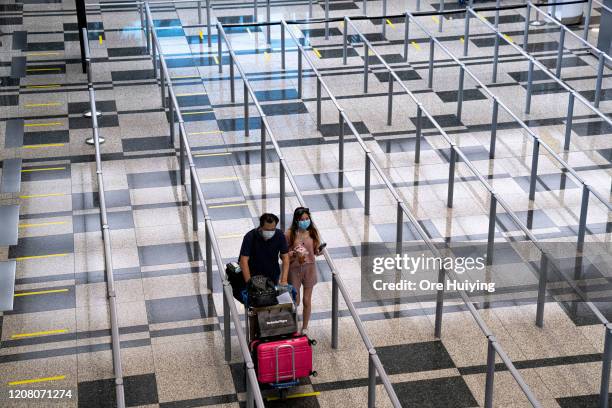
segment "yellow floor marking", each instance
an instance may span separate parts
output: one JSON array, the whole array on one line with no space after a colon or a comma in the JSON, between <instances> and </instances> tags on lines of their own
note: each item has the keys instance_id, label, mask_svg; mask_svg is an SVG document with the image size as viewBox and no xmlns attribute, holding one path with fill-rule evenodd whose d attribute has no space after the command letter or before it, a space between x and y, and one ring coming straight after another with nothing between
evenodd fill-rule
<instances>
[{"instance_id":1,"label":"yellow floor marking","mask_svg":"<svg viewBox=\"0 0 612 408\"><path fill-rule=\"evenodd\" d=\"M24 296L37 295L48 294L59 293L63 293L68 292L68 289L54 289L54 290L34 291L29 292L15 293L14 296L17 297Z\"/></svg>"},{"instance_id":2,"label":"yellow floor marking","mask_svg":"<svg viewBox=\"0 0 612 408\"><path fill-rule=\"evenodd\" d=\"M45 171L49 171L64 170L67 168L63 167L50 167L48 168L29 169L22 169L21 172L23 173L34 172Z\"/></svg>"},{"instance_id":3,"label":"yellow floor marking","mask_svg":"<svg viewBox=\"0 0 612 408\"><path fill-rule=\"evenodd\" d=\"M205 183L206 182L216 182L223 181L238 180L238 177L234 176L230 176L226 177L222 177L214 178L202 179L201 181Z\"/></svg>"},{"instance_id":4,"label":"yellow floor marking","mask_svg":"<svg viewBox=\"0 0 612 408\"><path fill-rule=\"evenodd\" d=\"M484 16L477 12L477 14L476 12L478 18L482 21L484 22L487 19Z\"/></svg>"},{"instance_id":5,"label":"yellow floor marking","mask_svg":"<svg viewBox=\"0 0 612 408\"><path fill-rule=\"evenodd\" d=\"M61 375L57 376L49 377L30 379L25 380L13 381L8 383L9 386L19 385L26 384L44 382L59 380L61 380L65 379L65 375Z\"/></svg>"},{"instance_id":6,"label":"yellow floor marking","mask_svg":"<svg viewBox=\"0 0 612 408\"><path fill-rule=\"evenodd\" d=\"M395 27L393 23L388 19L386 19L386 23L393 29L395 29Z\"/></svg>"},{"instance_id":7,"label":"yellow floor marking","mask_svg":"<svg viewBox=\"0 0 612 408\"><path fill-rule=\"evenodd\" d=\"M51 144L46 144L30 145L26 145L22 146L23 148L28 149L36 149L50 147L61 147L65 145L62 143L49 143Z\"/></svg>"},{"instance_id":8,"label":"yellow floor marking","mask_svg":"<svg viewBox=\"0 0 612 408\"><path fill-rule=\"evenodd\" d=\"M99 44L103 44L103 40L102 35L99 35Z\"/></svg>"},{"instance_id":9,"label":"yellow floor marking","mask_svg":"<svg viewBox=\"0 0 612 408\"><path fill-rule=\"evenodd\" d=\"M66 329L58 329L56 330L42 331L38 332L28 333L24 333L12 335L11 336L12 339L16 339L42 336L56 334L60 334L68 332L68 330Z\"/></svg>"},{"instance_id":10,"label":"yellow floor marking","mask_svg":"<svg viewBox=\"0 0 612 408\"><path fill-rule=\"evenodd\" d=\"M61 86L60 84L49 84L47 85L27 85L26 88L33 89L42 89L53 88L57 88Z\"/></svg>"},{"instance_id":11,"label":"yellow floor marking","mask_svg":"<svg viewBox=\"0 0 612 408\"><path fill-rule=\"evenodd\" d=\"M199 32L199 36L200 40L203 40L203 32L201 29Z\"/></svg>"},{"instance_id":12,"label":"yellow floor marking","mask_svg":"<svg viewBox=\"0 0 612 408\"><path fill-rule=\"evenodd\" d=\"M368 51L368 55L371 56L375 55L373 51L370 49Z\"/></svg>"},{"instance_id":13,"label":"yellow floor marking","mask_svg":"<svg viewBox=\"0 0 612 408\"><path fill-rule=\"evenodd\" d=\"M271 57L271 53L270 55L267 51L264 51L264 57L266 61L269 61Z\"/></svg>"},{"instance_id":14,"label":"yellow floor marking","mask_svg":"<svg viewBox=\"0 0 612 408\"><path fill-rule=\"evenodd\" d=\"M420 50L421 50L421 48L419 44L414 41L412 41L411 44L415 49Z\"/></svg>"},{"instance_id":15,"label":"yellow floor marking","mask_svg":"<svg viewBox=\"0 0 612 408\"><path fill-rule=\"evenodd\" d=\"M45 259L47 258L62 257L70 255L67 253L62 253L60 254L52 254L46 255L32 256L28 256L15 258L16 261L20 261L34 259Z\"/></svg>"},{"instance_id":16,"label":"yellow floor marking","mask_svg":"<svg viewBox=\"0 0 612 408\"><path fill-rule=\"evenodd\" d=\"M318 58L321 58L321 54L317 48L313 48L313 51Z\"/></svg>"},{"instance_id":17,"label":"yellow floor marking","mask_svg":"<svg viewBox=\"0 0 612 408\"><path fill-rule=\"evenodd\" d=\"M342 21L340 21L338 25L340 29L341 27L341 30L344 26L344 22Z\"/></svg>"},{"instance_id":18,"label":"yellow floor marking","mask_svg":"<svg viewBox=\"0 0 612 408\"><path fill-rule=\"evenodd\" d=\"M50 122L46 123L30 123L23 125L26 127L39 127L52 126L63 125L63 122Z\"/></svg>"},{"instance_id":19,"label":"yellow floor marking","mask_svg":"<svg viewBox=\"0 0 612 408\"><path fill-rule=\"evenodd\" d=\"M301 398L305 397L316 396L320 395L320 392L311 392L307 393L303 393L293 394L286 396L287 399ZM270 397L266 397L267 402L268 401L273 401L278 400L281 398L277 396L272 396Z\"/></svg>"},{"instance_id":20,"label":"yellow floor marking","mask_svg":"<svg viewBox=\"0 0 612 408\"><path fill-rule=\"evenodd\" d=\"M28 53L25 55L30 56L47 56L56 55L60 55L60 53L58 52L36 52L34 53Z\"/></svg>"},{"instance_id":21,"label":"yellow floor marking","mask_svg":"<svg viewBox=\"0 0 612 408\"><path fill-rule=\"evenodd\" d=\"M439 19L435 16L431 16L432 20L437 23L439 23Z\"/></svg>"},{"instance_id":22,"label":"yellow floor marking","mask_svg":"<svg viewBox=\"0 0 612 408\"><path fill-rule=\"evenodd\" d=\"M207 208L221 208L234 207L245 206L249 205L245 202L246 203L234 203L230 204L212 205Z\"/></svg>"},{"instance_id":23,"label":"yellow floor marking","mask_svg":"<svg viewBox=\"0 0 612 408\"><path fill-rule=\"evenodd\" d=\"M240 238L244 236L244 234L228 234L226 235L222 235L218 237L221 239L225 239Z\"/></svg>"},{"instance_id":24,"label":"yellow floor marking","mask_svg":"<svg viewBox=\"0 0 612 408\"><path fill-rule=\"evenodd\" d=\"M219 65L219 60L217 56L213 56L214 60L217 65Z\"/></svg>"},{"instance_id":25,"label":"yellow floor marking","mask_svg":"<svg viewBox=\"0 0 612 408\"><path fill-rule=\"evenodd\" d=\"M219 152L221 153L216 153L198 154L194 154L194 157L203 157L214 156L231 155L231 153L229 152Z\"/></svg>"},{"instance_id":26,"label":"yellow floor marking","mask_svg":"<svg viewBox=\"0 0 612 408\"><path fill-rule=\"evenodd\" d=\"M200 114L211 113L214 111L212 110L207 110L209 111L204 111L186 112L182 112L182 114L183 116L192 115Z\"/></svg>"},{"instance_id":27,"label":"yellow floor marking","mask_svg":"<svg viewBox=\"0 0 612 408\"><path fill-rule=\"evenodd\" d=\"M30 68L26 69L27 72L31 72L48 71L61 71L61 68Z\"/></svg>"},{"instance_id":28,"label":"yellow floor marking","mask_svg":"<svg viewBox=\"0 0 612 408\"><path fill-rule=\"evenodd\" d=\"M62 105L62 103L56 102L53 102L49 103L37 103L25 104L24 106L29 108L32 107L43 107L54 106L58 106Z\"/></svg>"},{"instance_id":29,"label":"yellow floor marking","mask_svg":"<svg viewBox=\"0 0 612 408\"><path fill-rule=\"evenodd\" d=\"M51 193L47 194L42 194L26 195L22 195L18 197L22 199L36 198L49 197L64 196L67 194L63 193Z\"/></svg>"},{"instance_id":30,"label":"yellow floor marking","mask_svg":"<svg viewBox=\"0 0 612 408\"><path fill-rule=\"evenodd\" d=\"M465 42L464 37L460 37L460 42L463 43Z\"/></svg>"},{"instance_id":31,"label":"yellow floor marking","mask_svg":"<svg viewBox=\"0 0 612 408\"><path fill-rule=\"evenodd\" d=\"M49 222L39 223L25 224L21 224L17 227L22 228L30 228L47 226L56 225L62 225L67 223L64 221L59 221L57 222Z\"/></svg>"},{"instance_id":32,"label":"yellow floor marking","mask_svg":"<svg viewBox=\"0 0 612 408\"><path fill-rule=\"evenodd\" d=\"M504 38L508 40L508 41L512 43L514 42L512 38L508 35L506 34L502 34Z\"/></svg>"},{"instance_id":33,"label":"yellow floor marking","mask_svg":"<svg viewBox=\"0 0 612 408\"><path fill-rule=\"evenodd\" d=\"M210 131L205 131L190 133L188 134L189 136L196 135L216 134L222 134L223 132L219 130L214 130Z\"/></svg>"},{"instance_id":34,"label":"yellow floor marking","mask_svg":"<svg viewBox=\"0 0 612 408\"><path fill-rule=\"evenodd\" d=\"M207 93L205 92L194 92L192 93L188 93L176 94L177 97L196 96L199 95L207 95Z\"/></svg>"}]
</instances>

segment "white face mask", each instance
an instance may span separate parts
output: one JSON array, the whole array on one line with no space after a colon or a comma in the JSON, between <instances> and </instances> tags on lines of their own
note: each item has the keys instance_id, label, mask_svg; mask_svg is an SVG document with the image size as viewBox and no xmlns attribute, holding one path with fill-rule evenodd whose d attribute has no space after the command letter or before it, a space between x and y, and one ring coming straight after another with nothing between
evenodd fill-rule
<instances>
[{"instance_id":1,"label":"white face mask","mask_svg":"<svg viewBox=\"0 0 612 408\"><path fill-rule=\"evenodd\" d=\"M270 231L266 230L262 230L261 233L262 236L264 240L267 240L271 239L274 235L276 231L274 230Z\"/></svg>"}]
</instances>

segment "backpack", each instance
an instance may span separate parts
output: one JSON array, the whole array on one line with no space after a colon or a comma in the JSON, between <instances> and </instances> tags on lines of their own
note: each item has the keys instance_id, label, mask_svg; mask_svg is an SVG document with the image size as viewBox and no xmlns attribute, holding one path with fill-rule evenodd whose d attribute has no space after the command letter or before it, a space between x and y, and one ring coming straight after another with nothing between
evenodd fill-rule
<instances>
[{"instance_id":1,"label":"backpack","mask_svg":"<svg viewBox=\"0 0 612 408\"><path fill-rule=\"evenodd\" d=\"M261 307L270 306L278 304L276 287L271 279L262 275L256 275L251 277L247 289L249 306L256 307Z\"/></svg>"}]
</instances>

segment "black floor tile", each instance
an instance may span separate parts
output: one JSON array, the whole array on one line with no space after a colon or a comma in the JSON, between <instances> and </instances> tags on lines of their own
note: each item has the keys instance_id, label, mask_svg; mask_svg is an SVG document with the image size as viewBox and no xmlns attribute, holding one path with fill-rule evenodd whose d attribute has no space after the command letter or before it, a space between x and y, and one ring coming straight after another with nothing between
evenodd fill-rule
<instances>
[{"instance_id":1,"label":"black floor tile","mask_svg":"<svg viewBox=\"0 0 612 408\"><path fill-rule=\"evenodd\" d=\"M78 383L78 406L84 408L112 408L116 406L116 392L114 379L110 379L82 382ZM152 404L158 404L158 394L155 373L123 377L125 393L125 402L128 407Z\"/></svg>"},{"instance_id":2,"label":"black floor tile","mask_svg":"<svg viewBox=\"0 0 612 408\"><path fill-rule=\"evenodd\" d=\"M377 347L376 351L388 375L437 370L456 367L441 341L430 341L432 342L412 343L381 347Z\"/></svg>"},{"instance_id":3,"label":"black floor tile","mask_svg":"<svg viewBox=\"0 0 612 408\"><path fill-rule=\"evenodd\" d=\"M436 379L416 381L397 383L393 384L395 390L401 403L403 408L462 408L479 406L478 404L462 377L459 376Z\"/></svg>"},{"instance_id":4,"label":"black floor tile","mask_svg":"<svg viewBox=\"0 0 612 408\"><path fill-rule=\"evenodd\" d=\"M75 287L52 287L50 288L37 288L35 291L39 292L49 290L58 290L69 289L66 291L35 295L21 296L14 297L14 309L10 312L5 312L5 314L15 314L26 313L45 312L64 309L74 308L76 305ZM17 293L30 292L32 291L20 291Z\"/></svg>"},{"instance_id":5,"label":"black floor tile","mask_svg":"<svg viewBox=\"0 0 612 408\"><path fill-rule=\"evenodd\" d=\"M363 206L357 195L353 192L344 192L342 193L336 193L320 194L308 195L304 197L307 204L311 211L323 211L356 208L361 208Z\"/></svg>"},{"instance_id":6,"label":"black floor tile","mask_svg":"<svg viewBox=\"0 0 612 408\"><path fill-rule=\"evenodd\" d=\"M466 101L480 100L484 100L488 99L480 90L476 89L464 89L463 94L463 100ZM458 93L457 89L452 91L435 91L436 95L445 103L454 102L458 102Z\"/></svg>"},{"instance_id":7,"label":"black floor tile","mask_svg":"<svg viewBox=\"0 0 612 408\"><path fill-rule=\"evenodd\" d=\"M419 80L423 78L419 75L416 71L412 69L395 70L395 72L400 79L400 80L404 81ZM387 83L389 79L389 74L385 71L381 72L374 72L374 74L380 82ZM398 87L396 84L395 86L397 89Z\"/></svg>"},{"instance_id":8,"label":"black floor tile","mask_svg":"<svg viewBox=\"0 0 612 408\"><path fill-rule=\"evenodd\" d=\"M51 143L69 143L69 130L49 130L47 131L36 131L32 132L28 131L23 134L23 144L26 145L44 144Z\"/></svg>"},{"instance_id":9,"label":"black floor tile","mask_svg":"<svg viewBox=\"0 0 612 408\"><path fill-rule=\"evenodd\" d=\"M445 115L434 115L433 117L436 122L443 128L450 127L456 127L463 126L463 124L455 115L451 114L447 114ZM430 129L435 128L433 124L427 117L423 116L421 121L422 125L422 129ZM416 125L417 121L417 117L411 117L410 120Z\"/></svg>"},{"instance_id":10,"label":"black floor tile","mask_svg":"<svg viewBox=\"0 0 612 408\"><path fill-rule=\"evenodd\" d=\"M576 396L560 398L555 399L561 408L595 408L599 407L599 395L582 395L580 396ZM608 399L610 407L612 405L612 394Z\"/></svg>"},{"instance_id":11,"label":"black floor tile","mask_svg":"<svg viewBox=\"0 0 612 408\"><path fill-rule=\"evenodd\" d=\"M9 246L9 258L14 258L28 256L34 256L65 253L72 253L74 250L74 242L72 234L63 234L59 235L55 235L19 238L17 246Z\"/></svg>"},{"instance_id":12,"label":"black floor tile","mask_svg":"<svg viewBox=\"0 0 612 408\"><path fill-rule=\"evenodd\" d=\"M293 99L297 99L298 95L296 90L291 88L285 89L277 89L267 90L255 91L255 95L260 102L271 101L289 100Z\"/></svg>"},{"instance_id":13,"label":"black floor tile","mask_svg":"<svg viewBox=\"0 0 612 408\"><path fill-rule=\"evenodd\" d=\"M284 115L291 115L308 113L307 109L303 102L295 102L291 103L265 104L261 106L265 114L269 116Z\"/></svg>"},{"instance_id":14,"label":"black floor tile","mask_svg":"<svg viewBox=\"0 0 612 408\"><path fill-rule=\"evenodd\" d=\"M82 215L73 215L73 233L100 232L100 218L99 214L86 214ZM108 224L110 230L130 229L135 227L131 211L119 211L121 212L111 211L112 212L107 212Z\"/></svg>"},{"instance_id":15,"label":"black floor tile","mask_svg":"<svg viewBox=\"0 0 612 408\"><path fill-rule=\"evenodd\" d=\"M547 174L545 175L538 175L536 185L536 192L551 191L559 191L567 189L575 189L579 187L569 178L561 174ZM530 186L530 176L514 177L515 182L526 192L529 192Z\"/></svg>"},{"instance_id":16,"label":"black floor tile","mask_svg":"<svg viewBox=\"0 0 612 408\"><path fill-rule=\"evenodd\" d=\"M146 300L146 305L148 320L149 324L153 324L182 321L211 317L215 317L214 303L211 295L196 295L194 296L188 296L167 298Z\"/></svg>"},{"instance_id":17,"label":"black floor tile","mask_svg":"<svg viewBox=\"0 0 612 408\"><path fill-rule=\"evenodd\" d=\"M340 128L337 122L330 124L322 124L320 129L320 133L325 137L338 136L340 135ZM361 135L366 135L370 133L364 122L359 121L357 122L352 122L357 132ZM345 122L344 129L344 133L345 137L352 136L352 132Z\"/></svg>"},{"instance_id":18,"label":"black floor tile","mask_svg":"<svg viewBox=\"0 0 612 408\"><path fill-rule=\"evenodd\" d=\"M72 193L72 210L86 210L99 208L99 196L98 192L86 192L82 193ZM131 202L130 195L128 190L109 190L105 192L105 199L107 208L130 206Z\"/></svg>"},{"instance_id":19,"label":"black floor tile","mask_svg":"<svg viewBox=\"0 0 612 408\"><path fill-rule=\"evenodd\" d=\"M148 172L127 174L127 181L130 189L136 189L156 187L166 187L178 185L178 182L180 175L178 171L160 171L156 172Z\"/></svg>"},{"instance_id":20,"label":"black floor tile","mask_svg":"<svg viewBox=\"0 0 612 408\"><path fill-rule=\"evenodd\" d=\"M301 30L305 38L314 37L324 37L325 35L325 29L323 28L314 28L310 29L303 29ZM332 36L340 36L343 34L342 33L338 28L334 27L329 27L329 35Z\"/></svg>"},{"instance_id":21,"label":"black floor tile","mask_svg":"<svg viewBox=\"0 0 612 408\"><path fill-rule=\"evenodd\" d=\"M329 5L329 9L330 11L343 10L354 10L359 8L355 3L351 1L352 2L330 2ZM324 2L320 3L319 3L322 9L325 10L325 6L326 7Z\"/></svg>"},{"instance_id":22,"label":"black floor tile","mask_svg":"<svg viewBox=\"0 0 612 408\"><path fill-rule=\"evenodd\" d=\"M393 139L376 140L381 148L385 153L408 152L414 152L416 148L416 139L414 133L414 131L410 131L406 136ZM421 138L421 151L427 150L431 150L431 147L425 138Z\"/></svg>"},{"instance_id":23,"label":"black floor tile","mask_svg":"<svg viewBox=\"0 0 612 408\"><path fill-rule=\"evenodd\" d=\"M181 243L175 243L146 246L139 246L138 249L140 262L140 266L161 265L166 264L183 263L202 260L202 256L198 242L193 242L187 243L183 242Z\"/></svg>"},{"instance_id":24,"label":"black floor tile","mask_svg":"<svg viewBox=\"0 0 612 408\"><path fill-rule=\"evenodd\" d=\"M152 136L150 137L126 138L121 139L123 150L125 152L150 151L153 150L163 150L170 149L174 150L174 146L170 144L168 136Z\"/></svg>"}]
</instances>

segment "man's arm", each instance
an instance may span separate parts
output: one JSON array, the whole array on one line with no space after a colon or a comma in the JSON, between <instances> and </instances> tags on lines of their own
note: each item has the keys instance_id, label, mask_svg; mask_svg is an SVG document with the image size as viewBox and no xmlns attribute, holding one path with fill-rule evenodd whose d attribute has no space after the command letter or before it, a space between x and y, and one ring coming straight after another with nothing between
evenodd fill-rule
<instances>
[{"instance_id":1,"label":"man's arm","mask_svg":"<svg viewBox=\"0 0 612 408\"><path fill-rule=\"evenodd\" d=\"M248 256L240 256L240 266L242 271L243 277L245 282L247 282L251 279L251 275L248 263L250 257Z\"/></svg>"},{"instance_id":2,"label":"man's arm","mask_svg":"<svg viewBox=\"0 0 612 408\"><path fill-rule=\"evenodd\" d=\"M284 253L286 254L281 254L282 265L282 269L281 273L280 282L281 285L286 285L288 281L288 276L290 260L288 253Z\"/></svg>"}]
</instances>

